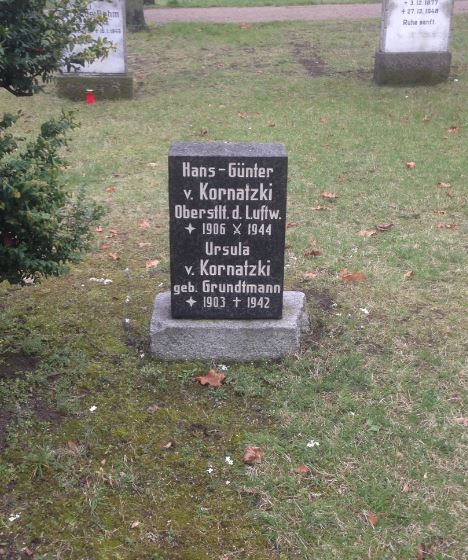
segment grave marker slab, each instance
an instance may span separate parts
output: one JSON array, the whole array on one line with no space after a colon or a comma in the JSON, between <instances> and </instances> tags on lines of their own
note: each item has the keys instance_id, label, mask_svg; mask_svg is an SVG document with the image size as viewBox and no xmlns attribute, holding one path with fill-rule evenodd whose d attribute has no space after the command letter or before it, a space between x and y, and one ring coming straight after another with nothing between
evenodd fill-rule
<instances>
[{"instance_id":1,"label":"grave marker slab","mask_svg":"<svg viewBox=\"0 0 468 560\"><path fill-rule=\"evenodd\" d=\"M287 158L284 146L275 144L180 143L172 146L169 153L169 186L172 318L190 319L281 319L283 300L284 245L286 214Z\"/></svg>"},{"instance_id":2,"label":"grave marker slab","mask_svg":"<svg viewBox=\"0 0 468 560\"><path fill-rule=\"evenodd\" d=\"M416 84L420 83L431 84L446 80L450 72L451 54L448 50L449 46L453 0L384 0L382 18L380 48L375 57L374 78L379 85L391 84Z\"/></svg>"},{"instance_id":3,"label":"grave marker slab","mask_svg":"<svg viewBox=\"0 0 468 560\"><path fill-rule=\"evenodd\" d=\"M113 43L115 48L111 50L106 58L97 60L90 64L88 63L83 66L76 66L72 65L62 68L62 74L57 77L57 91L59 96L77 100L83 100L85 91L90 88L94 91L97 99L133 98L133 77L127 71L126 30L125 13L125 0L97 0L89 2L88 12L92 15L106 15L108 22L98 27L91 35L95 38L104 38Z\"/></svg>"}]
</instances>

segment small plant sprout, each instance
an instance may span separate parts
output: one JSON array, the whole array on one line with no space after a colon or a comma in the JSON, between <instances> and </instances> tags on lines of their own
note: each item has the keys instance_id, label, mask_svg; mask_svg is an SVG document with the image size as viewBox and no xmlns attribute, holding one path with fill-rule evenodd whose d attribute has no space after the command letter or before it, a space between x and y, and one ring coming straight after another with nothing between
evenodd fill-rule
<instances>
[{"instance_id":1,"label":"small plant sprout","mask_svg":"<svg viewBox=\"0 0 468 560\"><path fill-rule=\"evenodd\" d=\"M311 439L307 442L306 447L308 448L312 448L317 447L321 444L319 442L313 439Z\"/></svg>"}]
</instances>

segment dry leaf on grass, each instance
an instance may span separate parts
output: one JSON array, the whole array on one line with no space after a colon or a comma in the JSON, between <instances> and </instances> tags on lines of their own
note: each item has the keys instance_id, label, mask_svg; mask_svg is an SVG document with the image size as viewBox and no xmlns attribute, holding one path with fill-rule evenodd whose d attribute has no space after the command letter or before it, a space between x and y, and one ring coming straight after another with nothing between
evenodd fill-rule
<instances>
[{"instance_id":1,"label":"dry leaf on grass","mask_svg":"<svg viewBox=\"0 0 468 560\"><path fill-rule=\"evenodd\" d=\"M149 242L139 242L138 244L139 248L142 248L151 246L151 243Z\"/></svg>"},{"instance_id":2,"label":"dry leaf on grass","mask_svg":"<svg viewBox=\"0 0 468 560\"><path fill-rule=\"evenodd\" d=\"M303 464L301 464L294 469L294 472L300 474L306 474L311 472L311 469L307 466Z\"/></svg>"},{"instance_id":3,"label":"dry leaf on grass","mask_svg":"<svg viewBox=\"0 0 468 560\"><path fill-rule=\"evenodd\" d=\"M381 223L383 224L379 224L376 226L379 231L386 231L390 230L393 226L395 224L391 223Z\"/></svg>"},{"instance_id":4,"label":"dry leaf on grass","mask_svg":"<svg viewBox=\"0 0 468 560\"><path fill-rule=\"evenodd\" d=\"M377 230L373 229L369 230L360 230L358 233L359 236L365 237L369 237L373 236L377 234Z\"/></svg>"},{"instance_id":5,"label":"dry leaf on grass","mask_svg":"<svg viewBox=\"0 0 468 560\"><path fill-rule=\"evenodd\" d=\"M146 165L149 167L154 168L158 166L159 164L156 162L150 162Z\"/></svg>"},{"instance_id":6,"label":"dry leaf on grass","mask_svg":"<svg viewBox=\"0 0 468 560\"><path fill-rule=\"evenodd\" d=\"M318 274L316 273L311 272L307 272L304 274L304 278L307 279L314 279L318 277Z\"/></svg>"},{"instance_id":7,"label":"dry leaf on grass","mask_svg":"<svg viewBox=\"0 0 468 560\"><path fill-rule=\"evenodd\" d=\"M154 259L146 261L145 266L146 269L148 269L156 267L160 262L160 260L158 259Z\"/></svg>"},{"instance_id":8,"label":"dry leaf on grass","mask_svg":"<svg viewBox=\"0 0 468 560\"><path fill-rule=\"evenodd\" d=\"M299 222L290 222L286 224L286 228L290 228L295 227L299 225Z\"/></svg>"},{"instance_id":9,"label":"dry leaf on grass","mask_svg":"<svg viewBox=\"0 0 468 560\"><path fill-rule=\"evenodd\" d=\"M366 515L366 519L370 525L374 526L373 527L377 526L379 522L379 518L377 514L373 512L368 512Z\"/></svg>"},{"instance_id":10,"label":"dry leaf on grass","mask_svg":"<svg viewBox=\"0 0 468 560\"><path fill-rule=\"evenodd\" d=\"M465 427L468 427L468 417L460 417L454 419L454 422Z\"/></svg>"},{"instance_id":11,"label":"dry leaf on grass","mask_svg":"<svg viewBox=\"0 0 468 560\"><path fill-rule=\"evenodd\" d=\"M416 167L416 163L412 161L408 162L406 162L406 168L411 169L417 168Z\"/></svg>"},{"instance_id":12,"label":"dry leaf on grass","mask_svg":"<svg viewBox=\"0 0 468 560\"><path fill-rule=\"evenodd\" d=\"M172 441L168 441L164 446L163 444L163 449L172 449L174 446L174 442Z\"/></svg>"},{"instance_id":13,"label":"dry leaf on grass","mask_svg":"<svg viewBox=\"0 0 468 560\"><path fill-rule=\"evenodd\" d=\"M138 227L141 229L149 229L151 226L149 222L145 219L143 219L138 223Z\"/></svg>"},{"instance_id":14,"label":"dry leaf on grass","mask_svg":"<svg viewBox=\"0 0 468 560\"><path fill-rule=\"evenodd\" d=\"M414 271L407 271L404 275L404 279L407 280L408 280L414 277L415 274Z\"/></svg>"},{"instance_id":15,"label":"dry leaf on grass","mask_svg":"<svg viewBox=\"0 0 468 560\"><path fill-rule=\"evenodd\" d=\"M363 281L367 279L367 278L363 273L359 272L349 272L348 269L344 269L337 273L341 278L343 281L347 281L351 282L356 281Z\"/></svg>"},{"instance_id":16,"label":"dry leaf on grass","mask_svg":"<svg viewBox=\"0 0 468 560\"><path fill-rule=\"evenodd\" d=\"M436 184L438 188L447 189L451 187L451 184L449 183L444 182L440 182Z\"/></svg>"},{"instance_id":17,"label":"dry leaf on grass","mask_svg":"<svg viewBox=\"0 0 468 560\"><path fill-rule=\"evenodd\" d=\"M427 123L431 121L431 117L428 115L426 115L422 118L422 122Z\"/></svg>"},{"instance_id":18,"label":"dry leaf on grass","mask_svg":"<svg viewBox=\"0 0 468 560\"><path fill-rule=\"evenodd\" d=\"M326 198L325 199L334 201L335 200L339 197L334 193L326 191L325 191L321 193L322 198Z\"/></svg>"},{"instance_id":19,"label":"dry leaf on grass","mask_svg":"<svg viewBox=\"0 0 468 560\"><path fill-rule=\"evenodd\" d=\"M459 130L459 127L454 126L447 128L447 132L450 134L458 134Z\"/></svg>"},{"instance_id":20,"label":"dry leaf on grass","mask_svg":"<svg viewBox=\"0 0 468 560\"><path fill-rule=\"evenodd\" d=\"M436 225L438 229L448 229L452 230L454 229L458 229L459 225L460 224L450 223L440 223Z\"/></svg>"},{"instance_id":21,"label":"dry leaf on grass","mask_svg":"<svg viewBox=\"0 0 468 560\"><path fill-rule=\"evenodd\" d=\"M105 192L110 193L115 193L116 191L116 187L112 186L108 186L105 190Z\"/></svg>"},{"instance_id":22,"label":"dry leaf on grass","mask_svg":"<svg viewBox=\"0 0 468 560\"><path fill-rule=\"evenodd\" d=\"M247 446L244 453L243 458L243 462L250 465L261 462L264 455L264 451L261 447Z\"/></svg>"},{"instance_id":23,"label":"dry leaf on grass","mask_svg":"<svg viewBox=\"0 0 468 560\"><path fill-rule=\"evenodd\" d=\"M119 260L120 258L118 254L114 252L112 252L107 254L109 255L107 256L111 257L112 260Z\"/></svg>"},{"instance_id":24,"label":"dry leaf on grass","mask_svg":"<svg viewBox=\"0 0 468 560\"><path fill-rule=\"evenodd\" d=\"M313 207L312 206L311 210L316 211L329 210L329 207L320 205L318 205Z\"/></svg>"},{"instance_id":25,"label":"dry leaf on grass","mask_svg":"<svg viewBox=\"0 0 468 560\"><path fill-rule=\"evenodd\" d=\"M403 483L401 488L402 492L406 493L410 492L410 487L408 483L406 482L404 483Z\"/></svg>"},{"instance_id":26,"label":"dry leaf on grass","mask_svg":"<svg viewBox=\"0 0 468 560\"><path fill-rule=\"evenodd\" d=\"M305 252L304 255L306 257L316 257L321 255L322 254L320 250L316 249L314 250L310 250Z\"/></svg>"},{"instance_id":27,"label":"dry leaf on grass","mask_svg":"<svg viewBox=\"0 0 468 560\"><path fill-rule=\"evenodd\" d=\"M78 446L75 441L69 440L67 443L67 447L72 451L75 453L76 453L79 451Z\"/></svg>"},{"instance_id":28,"label":"dry leaf on grass","mask_svg":"<svg viewBox=\"0 0 468 560\"><path fill-rule=\"evenodd\" d=\"M141 524L140 523L139 521L135 521L131 524L130 528L132 529L139 528L137 527Z\"/></svg>"},{"instance_id":29,"label":"dry leaf on grass","mask_svg":"<svg viewBox=\"0 0 468 560\"><path fill-rule=\"evenodd\" d=\"M160 408L157 404L156 404L152 404L154 405L149 405L146 410L147 410L147 412L152 414L161 409Z\"/></svg>"},{"instance_id":30,"label":"dry leaf on grass","mask_svg":"<svg viewBox=\"0 0 468 560\"><path fill-rule=\"evenodd\" d=\"M195 377L195 380L199 382L202 385L207 385L211 387L220 387L225 378L225 374L221 372L211 369L205 376L201 376Z\"/></svg>"},{"instance_id":31,"label":"dry leaf on grass","mask_svg":"<svg viewBox=\"0 0 468 560\"><path fill-rule=\"evenodd\" d=\"M95 232L98 233L102 233L104 230L102 226L96 226L94 229Z\"/></svg>"}]
</instances>

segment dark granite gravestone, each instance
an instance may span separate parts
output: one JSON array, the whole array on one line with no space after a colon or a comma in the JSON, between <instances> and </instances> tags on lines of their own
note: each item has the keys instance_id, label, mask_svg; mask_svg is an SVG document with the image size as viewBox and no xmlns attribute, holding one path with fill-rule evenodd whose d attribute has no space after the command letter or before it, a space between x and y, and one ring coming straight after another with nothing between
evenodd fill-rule
<instances>
[{"instance_id":1,"label":"dark granite gravestone","mask_svg":"<svg viewBox=\"0 0 468 560\"><path fill-rule=\"evenodd\" d=\"M171 259L171 297L172 317L177 319L280 319L282 314L287 175L287 154L282 144L178 143L171 146L169 154L170 253Z\"/></svg>"}]
</instances>

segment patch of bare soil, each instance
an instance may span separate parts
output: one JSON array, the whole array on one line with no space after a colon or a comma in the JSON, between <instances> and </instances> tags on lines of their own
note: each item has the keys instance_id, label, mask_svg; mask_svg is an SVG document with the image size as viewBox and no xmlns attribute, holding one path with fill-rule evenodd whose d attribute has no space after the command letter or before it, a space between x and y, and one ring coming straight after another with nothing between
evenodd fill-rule
<instances>
[{"instance_id":1,"label":"patch of bare soil","mask_svg":"<svg viewBox=\"0 0 468 560\"><path fill-rule=\"evenodd\" d=\"M310 77L319 77L329 75L329 70L325 62L315 50L311 44L307 42L292 42L293 52L296 59L307 71Z\"/></svg>"},{"instance_id":2,"label":"patch of bare soil","mask_svg":"<svg viewBox=\"0 0 468 560\"><path fill-rule=\"evenodd\" d=\"M11 379L26 371L35 371L39 361L37 357L19 353L15 354L8 354L0 357L0 379Z\"/></svg>"}]
</instances>

